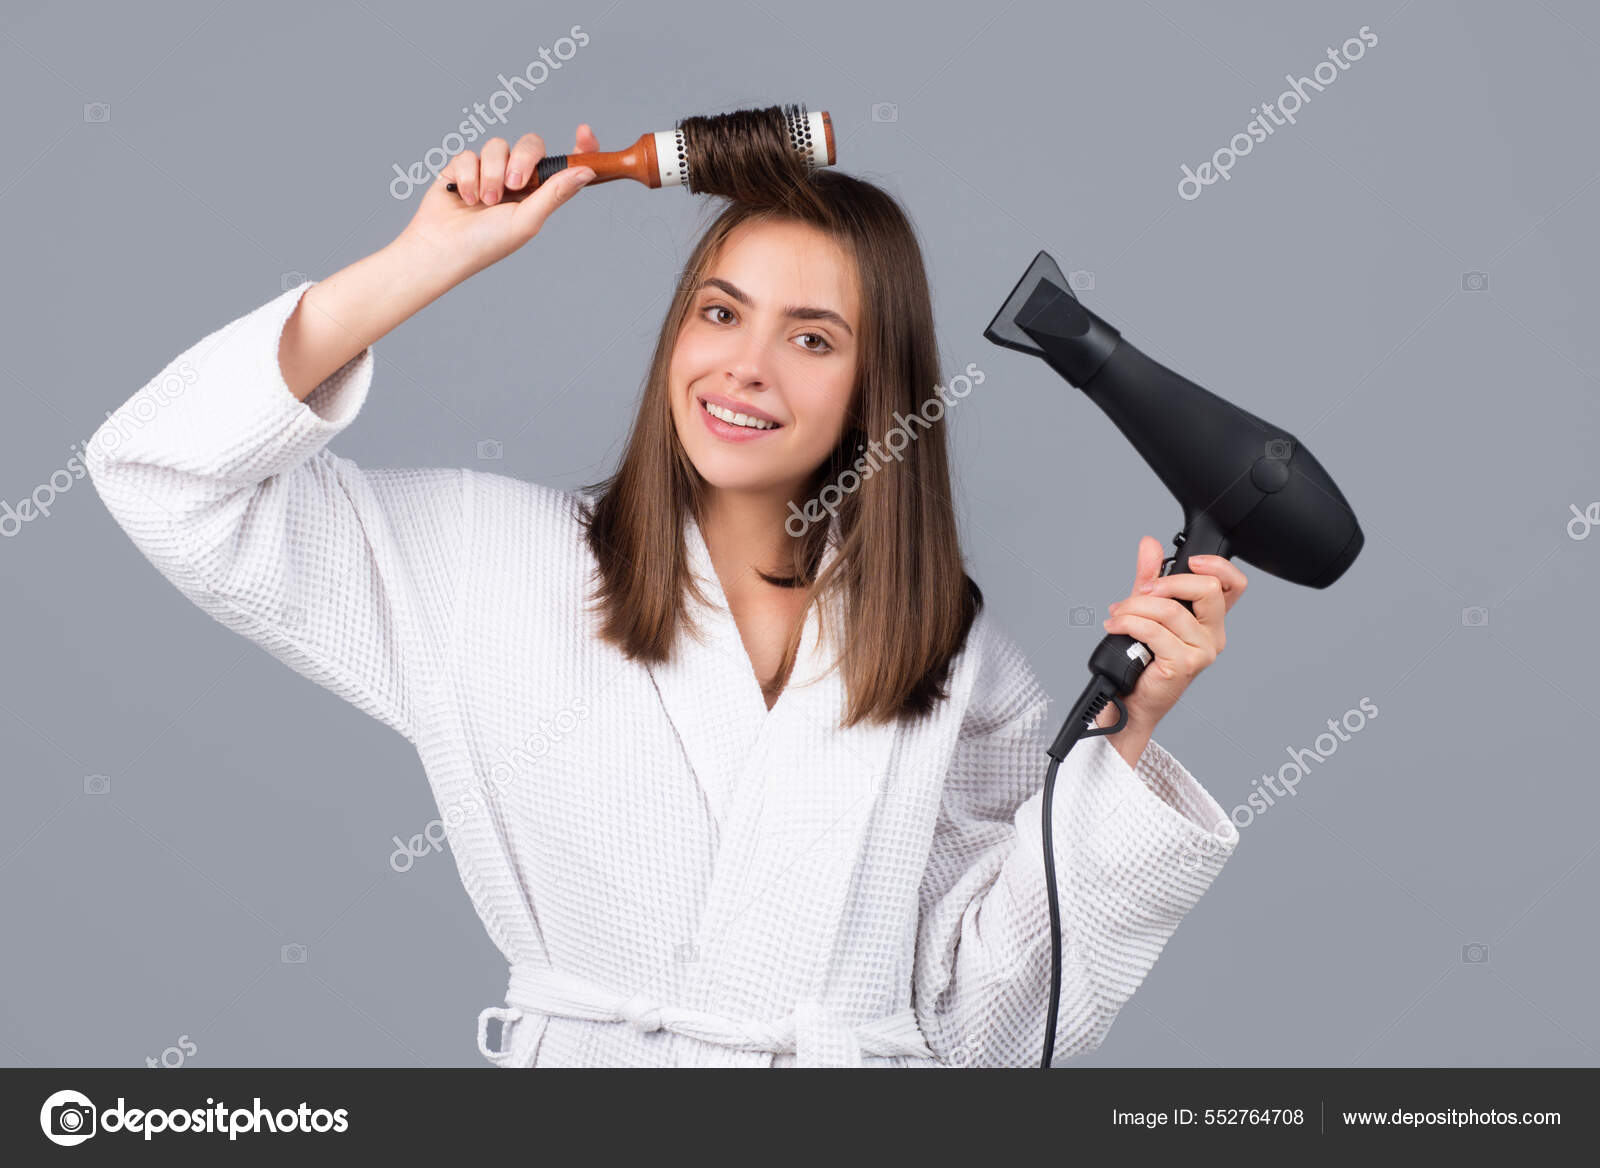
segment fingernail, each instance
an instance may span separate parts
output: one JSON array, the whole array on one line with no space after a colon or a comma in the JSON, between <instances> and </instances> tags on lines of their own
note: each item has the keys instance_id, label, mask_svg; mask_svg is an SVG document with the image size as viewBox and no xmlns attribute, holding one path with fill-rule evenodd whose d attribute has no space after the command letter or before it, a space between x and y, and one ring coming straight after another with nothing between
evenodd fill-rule
<instances>
[{"instance_id":1,"label":"fingernail","mask_svg":"<svg viewBox=\"0 0 1600 1168\"><path fill-rule=\"evenodd\" d=\"M1141 593L1149 593L1153 591L1154 585L1149 582L1142 584L1138 587L1137 591Z\"/></svg>"},{"instance_id":2,"label":"fingernail","mask_svg":"<svg viewBox=\"0 0 1600 1168\"><path fill-rule=\"evenodd\" d=\"M508 186L515 188L520 186L523 178L521 172L513 170L508 174L507 178Z\"/></svg>"}]
</instances>

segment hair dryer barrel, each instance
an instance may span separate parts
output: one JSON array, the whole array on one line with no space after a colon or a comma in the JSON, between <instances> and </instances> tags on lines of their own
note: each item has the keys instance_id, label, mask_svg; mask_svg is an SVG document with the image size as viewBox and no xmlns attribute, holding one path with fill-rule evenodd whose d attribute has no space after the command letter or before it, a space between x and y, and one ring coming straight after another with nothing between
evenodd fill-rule
<instances>
[{"instance_id":1,"label":"hair dryer barrel","mask_svg":"<svg viewBox=\"0 0 1600 1168\"><path fill-rule=\"evenodd\" d=\"M1326 470L1295 437L1195 384L1145 355L1078 301L1053 259L1041 250L983 335L998 344L1038 356L1102 408L1149 464L1183 507L1186 531L1204 530L1225 540L1224 555L1236 556L1278 577L1311 587L1324 588L1339 578L1361 550L1364 538L1351 508Z\"/></svg>"},{"instance_id":2,"label":"hair dryer barrel","mask_svg":"<svg viewBox=\"0 0 1600 1168\"><path fill-rule=\"evenodd\" d=\"M1364 545L1364 536L1347 501L1322 465L1296 437L1193 383L1147 356L1124 339L1081 389L1117 425L1183 507L1187 529L1202 512L1227 540L1226 552L1280 578L1315 588L1328 587L1344 573Z\"/></svg>"}]
</instances>

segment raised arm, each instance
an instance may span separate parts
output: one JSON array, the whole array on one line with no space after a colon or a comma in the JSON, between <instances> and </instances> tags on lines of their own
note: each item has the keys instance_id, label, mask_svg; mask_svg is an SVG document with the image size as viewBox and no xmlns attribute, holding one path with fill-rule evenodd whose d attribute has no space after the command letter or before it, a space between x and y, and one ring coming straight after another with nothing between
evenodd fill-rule
<instances>
[{"instance_id":1,"label":"raised arm","mask_svg":"<svg viewBox=\"0 0 1600 1168\"><path fill-rule=\"evenodd\" d=\"M285 292L195 342L108 417L86 445L85 464L106 507L143 554L185 595L220 622L265 647L282 661L415 740L418 712L444 667L465 536L462 470L363 468L326 448L363 406L373 378L373 342L450 288L533 237L552 209L582 185L583 172L566 172L518 204L468 205L443 185L466 177L469 156L463 154L442 172L404 233L391 244L326 279ZM474 184L480 181L476 158L469 160Z\"/></svg>"}]
</instances>

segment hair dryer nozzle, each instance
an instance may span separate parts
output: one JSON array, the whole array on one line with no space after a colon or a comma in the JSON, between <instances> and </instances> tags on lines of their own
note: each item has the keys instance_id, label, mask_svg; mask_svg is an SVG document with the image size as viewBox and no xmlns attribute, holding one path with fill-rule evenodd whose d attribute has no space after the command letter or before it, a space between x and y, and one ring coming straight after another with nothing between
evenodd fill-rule
<instances>
[{"instance_id":1,"label":"hair dryer nozzle","mask_svg":"<svg viewBox=\"0 0 1600 1168\"><path fill-rule=\"evenodd\" d=\"M994 343L1043 358L1074 386L1082 387L1098 372L1121 341L1117 330L1085 308L1078 300L1054 260L1044 250L1039 252L983 335Z\"/></svg>"},{"instance_id":2,"label":"hair dryer nozzle","mask_svg":"<svg viewBox=\"0 0 1600 1168\"><path fill-rule=\"evenodd\" d=\"M983 335L992 342L1036 356L1044 356L1044 351L1017 323L1018 315L1036 291L1043 288L1046 295L1052 298L1058 291L1073 299L1068 280L1063 275L1059 267L1047 253L1041 250L1008 296L1004 304L985 330ZM1035 314L1030 311L1030 324Z\"/></svg>"}]
</instances>

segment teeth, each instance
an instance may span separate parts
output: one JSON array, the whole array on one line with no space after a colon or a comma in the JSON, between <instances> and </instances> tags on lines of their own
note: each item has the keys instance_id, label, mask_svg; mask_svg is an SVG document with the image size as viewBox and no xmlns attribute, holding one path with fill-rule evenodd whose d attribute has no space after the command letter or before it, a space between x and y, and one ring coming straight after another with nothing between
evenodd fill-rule
<instances>
[{"instance_id":1,"label":"teeth","mask_svg":"<svg viewBox=\"0 0 1600 1168\"><path fill-rule=\"evenodd\" d=\"M772 422L756 419L741 413L737 413L707 401L703 403L706 410L714 416L730 424L762 430L776 428L777 424Z\"/></svg>"}]
</instances>

